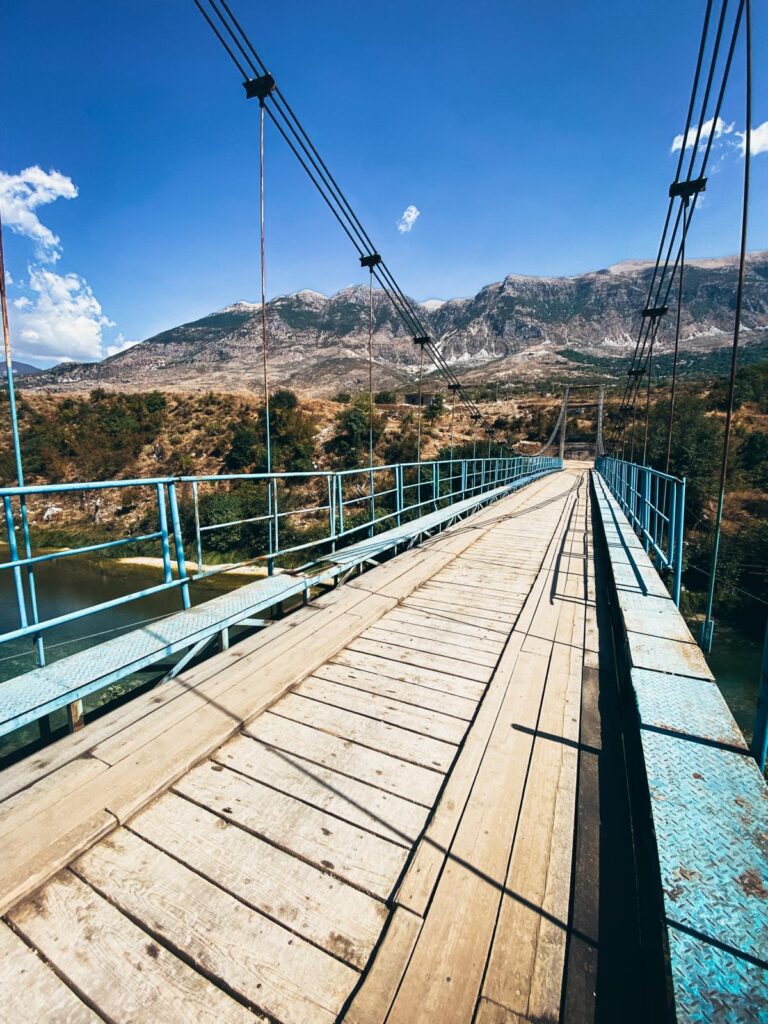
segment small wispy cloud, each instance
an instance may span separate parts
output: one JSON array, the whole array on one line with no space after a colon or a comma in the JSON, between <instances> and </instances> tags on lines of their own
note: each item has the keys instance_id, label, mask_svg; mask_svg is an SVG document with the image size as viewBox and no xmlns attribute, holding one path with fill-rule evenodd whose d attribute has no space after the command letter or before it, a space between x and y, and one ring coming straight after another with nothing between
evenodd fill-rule
<instances>
[{"instance_id":1,"label":"small wispy cloud","mask_svg":"<svg viewBox=\"0 0 768 1024\"><path fill-rule=\"evenodd\" d=\"M403 213L397 221L397 228L400 233L407 233L411 231L416 221L420 215L420 210L412 204L407 206Z\"/></svg>"},{"instance_id":2,"label":"small wispy cloud","mask_svg":"<svg viewBox=\"0 0 768 1024\"><path fill-rule=\"evenodd\" d=\"M682 133L675 136L671 148L672 153L691 148L695 145L698 136L700 144L706 142L714 134L715 139L734 132L735 123L726 124L719 116L716 121L712 118L702 124L699 132L699 125L692 125L689 129L685 138Z\"/></svg>"},{"instance_id":3,"label":"small wispy cloud","mask_svg":"<svg viewBox=\"0 0 768 1024\"><path fill-rule=\"evenodd\" d=\"M768 119L760 125L752 128L750 150L753 157L761 153L768 152ZM739 146L743 157L746 152L746 132L736 132L737 137L740 139Z\"/></svg>"}]
</instances>

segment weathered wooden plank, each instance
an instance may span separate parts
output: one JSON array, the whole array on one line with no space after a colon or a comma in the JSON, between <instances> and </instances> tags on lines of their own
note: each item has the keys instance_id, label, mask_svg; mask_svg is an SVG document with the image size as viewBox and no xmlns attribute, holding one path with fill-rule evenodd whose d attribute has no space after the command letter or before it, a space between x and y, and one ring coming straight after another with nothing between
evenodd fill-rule
<instances>
[{"instance_id":1,"label":"weathered wooden plank","mask_svg":"<svg viewBox=\"0 0 768 1024\"><path fill-rule=\"evenodd\" d=\"M453 675L483 683L487 682L491 673L489 666L476 664L441 655L401 647L395 644L366 640L360 637L348 643L348 649L363 653L369 654L406 664L429 669L443 673Z\"/></svg>"},{"instance_id":2,"label":"weathered wooden plank","mask_svg":"<svg viewBox=\"0 0 768 1024\"><path fill-rule=\"evenodd\" d=\"M108 765L94 758L80 757L62 765L54 774L42 777L28 788L11 796L0 804L0 838L12 832L31 818L45 812L46 808L54 806L71 793L92 780L106 770ZM1 774L13 774L15 767Z\"/></svg>"},{"instance_id":3,"label":"weathered wooden plank","mask_svg":"<svg viewBox=\"0 0 768 1024\"><path fill-rule=\"evenodd\" d=\"M358 978L357 972L248 906L130 832L121 829L89 851L73 865L73 871L140 925L149 935L171 947L216 982L265 1013L291 1024L332 1024Z\"/></svg>"},{"instance_id":4,"label":"weathered wooden plank","mask_svg":"<svg viewBox=\"0 0 768 1024\"><path fill-rule=\"evenodd\" d=\"M311 676L297 687L295 692L309 698L363 715L456 745L460 743L466 730L466 723L439 712L404 704L390 698L358 690L339 682Z\"/></svg>"},{"instance_id":5,"label":"weathered wooden plank","mask_svg":"<svg viewBox=\"0 0 768 1024\"><path fill-rule=\"evenodd\" d=\"M384 1024L406 965L418 937L422 924L422 920L401 907L396 907L383 940L363 981L342 1019L345 1024Z\"/></svg>"},{"instance_id":6,"label":"weathered wooden plank","mask_svg":"<svg viewBox=\"0 0 768 1024\"><path fill-rule=\"evenodd\" d=\"M386 658L346 649L333 658L332 663L366 671L382 677L408 682L466 698L475 702L481 699L485 689L484 684L471 680L464 679L429 669L408 665Z\"/></svg>"},{"instance_id":7,"label":"weathered wooden plank","mask_svg":"<svg viewBox=\"0 0 768 1024\"><path fill-rule=\"evenodd\" d=\"M3 1002L2 1017L5 1024L99 1024L100 1020L50 968L6 925L0 922L0 988Z\"/></svg>"},{"instance_id":8,"label":"weathered wooden plank","mask_svg":"<svg viewBox=\"0 0 768 1024\"><path fill-rule=\"evenodd\" d=\"M109 1021L129 1021L134 1024L189 1024L190 1019L205 1024L252 1024L254 1015L159 944L69 871L64 871L9 915L14 925L76 990L99 1009L99 1014Z\"/></svg>"},{"instance_id":9,"label":"weathered wooden plank","mask_svg":"<svg viewBox=\"0 0 768 1024\"><path fill-rule=\"evenodd\" d=\"M387 911L382 903L322 871L174 793L167 793L131 820L130 830L162 849L240 900L353 966L363 969L386 921Z\"/></svg>"},{"instance_id":10,"label":"weathered wooden plank","mask_svg":"<svg viewBox=\"0 0 768 1024\"><path fill-rule=\"evenodd\" d=\"M388 754L380 752L290 719L267 712L245 728L244 732L277 749L297 754L309 762L324 766L430 808L442 783L442 775Z\"/></svg>"},{"instance_id":11,"label":"weathered wooden plank","mask_svg":"<svg viewBox=\"0 0 768 1024\"><path fill-rule=\"evenodd\" d=\"M508 1008L524 1019L557 1019L559 1015L568 920L578 752L560 738L571 739L574 702L578 700L581 682L581 653L556 645L549 673L539 734L535 739L528 780L494 937L481 993L489 1002Z\"/></svg>"},{"instance_id":12,"label":"weathered wooden plank","mask_svg":"<svg viewBox=\"0 0 768 1024\"><path fill-rule=\"evenodd\" d=\"M456 751L456 746L351 712L325 705L294 694L289 694L274 709L275 713L340 737L436 771L444 773L449 769Z\"/></svg>"},{"instance_id":13,"label":"weathered wooden plank","mask_svg":"<svg viewBox=\"0 0 768 1024\"><path fill-rule=\"evenodd\" d=\"M439 600L431 596L418 592L405 599L402 603L405 608L415 608L423 611L460 616L462 620L476 626L490 628L506 637L512 629L515 619L515 612L501 613L494 613L474 609L471 604L447 600Z\"/></svg>"},{"instance_id":14,"label":"weathered wooden plank","mask_svg":"<svg viewBox=\"0 0 768 1024\"><path fill-rule=\"evenodd\" d=\"M475 648L471 649L458 643L449 632L443 632L442 635L420 636L417 632L403 633L386 629L377 625L368 629L360 636L360 640L370 640L403 647L409 650L433 653L437 650L442 655L461 662L493 668L497 660L497 654Z\"/></svg>"},{"instance_id":15,"label":"weathered wooden plank","mask_svg":"<svg viewBox=\"0 0 768 1024\"><path fill-rule=\"evenodd\" d=\"M423 927L391 1011L388 1024L412 1024L436 1020L460 1023L472 1018L479 993L501 893L507 883L506 870L518 812L522 799L550 659L539 654L520 652L458 828ZM555 637L562 610L574 607L569 602L545 600L543 592L526 617L536 635ZM567 523L567 503L562 510ZM552 578L552 569L542 579Z\"/></svg>"},{"instance_id":16,"label":"weathered wooden plank","mask_svg":"<svg viewBox=\"0 0 768 1024\"><path fill-rule=\"evenodd\" d=\"M526 634L519 628L524 621L531 625L536 610L550 585L552 568L566 520L562 518L557 530L553 533L546 551L541 553L540 564L544 567L534 583L525 606L525 610L505 649L478 714L446 786L445 792L411 861L397 894L397 902L420 915L424 914L465 806L510 680L513 675Z\"/></svg>"},{"instance_id":17,"label":"weathered wooden plank","mask_svg":"<svg viewBox=\"0 0 768 1024\"><path fill-rule=\"evenodd\" d=\"M76 790L54 805L46 807L40 814L30 817L2 839L0 862L0 913L4 913L17 902L34 891L56 872L67 865L72 858L100 839L118 825L115 817L106 810L93 811L90 803L84 803L80 791Z\"/></svg>"},{"instance_id":18,"label":"weathered wooden plank","mask_svg":"<svg viewBox=\"0 0 768 1024\"><path fill-rule=\"evenodd\" d=\"M395 609L378 620L375 627L377 631L408 636L416 636L435 642L440 642L447 634L451 639L452 644L460 645L463 651L481 651L497 656L503 646L503 640L497 636L486 637L483 631L470 627L456 628L462 624L454 619L420 615L411 609L410 614L404 609Z\"/></svg>"},{"instance_id":19,"label":"weathered wooden plank","mask_svg":"<svg viewBox=\"0 0 768 1024\"><path fill-rule=\"evenodd\" d=\"M473 716L477 705L476 701L420 685L380 676L375 673L353 668L334 662L330 662L316 670L315 677L342 683L366 692L393 699L403 703L440 712L468 722Z\"/></svg>"},{"instance_id":20,"label":"weathered wooden plank","mask_svg":"<svg viewBox=\"0 0 768 1024\"><path fill-rule=\"evenodd\" d=\"M421 831L427 814L426 809L417 804L282 751L277 751L248 736L237 736L212 755L215 761L360 827L409 849Z\"/></svg>"},{"instance_id":21,"label":"weathered wooden plank","mask_svg":"<svg viewBox=\"0 0 768 1024\"><path fill-rule=\"evenodd\" d=\"M374 896L388 898L407 855L403 848L251 779L210 762L192 770L176 784L175 791L214 812L224 819L232 821Z\"/></svg>"}]
</instances>

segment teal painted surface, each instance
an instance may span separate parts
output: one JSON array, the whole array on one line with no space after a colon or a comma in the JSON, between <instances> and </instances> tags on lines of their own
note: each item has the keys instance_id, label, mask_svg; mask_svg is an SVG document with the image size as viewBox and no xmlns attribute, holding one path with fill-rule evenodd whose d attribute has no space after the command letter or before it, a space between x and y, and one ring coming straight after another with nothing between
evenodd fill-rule
<instances>
[{"instance_id":1,"label":"teal painted surface","mask_svg":"<svg viewBox=\"0 0 768 1024\"><path fill-rule=\"evenodd\" d=\"M650 602L644 628L652 646L654 635L678 636L679 654L654 670L638 666L631 642L627 644L630 676L635 698L658 859L677 1021L683 1024L740 1023L768 1021L768 788L716 683L700 671L685 672L686 651L697 649L671 600L665 610ZM643 625L642 603L648 592L644 587L625 587L628 561L634 564L638 581L647 577L651 562L608 488L596 474L597 506L602 518L620 614L632 620L634 631ZM676 617L666 628L659 620Z\"/></svg>"}]
</instances>

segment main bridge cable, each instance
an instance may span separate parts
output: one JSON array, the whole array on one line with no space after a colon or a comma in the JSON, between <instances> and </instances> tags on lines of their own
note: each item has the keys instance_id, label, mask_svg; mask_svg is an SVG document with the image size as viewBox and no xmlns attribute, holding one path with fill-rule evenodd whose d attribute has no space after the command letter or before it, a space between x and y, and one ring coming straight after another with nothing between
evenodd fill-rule
<instances>
[{"instance_id":1,"label":"main bridge cable","mask_svg":"<svg viewBox=\"0 0 768 1024\"><path fill-rule=\"evenodd\" d=\"M712 9L712 0L707 0L704 21L700 40L696 68L689 101L684 133L675 175L675 181L679 181L684 159L686 143L690 129L703 62ZM673 201L670 197L655 263L648 290L646 302L646 309L652 305L653 292L660 265L673 208ZM642 323L636 346L635 353L632 358L632 365L634 365L641 336L646 324ZM622 401L621 406L626 402L630 380L629 376ZM720 20L724 18L724 2ZM710 76L714 68L710 67Z\"/></svg>"},{"instance_id":2,"label":"main bridge cable","mask_svg":"<svg viewBox=\"0 0 768 1024\"><path fill-rule=\"evenodd\" d=\"M315 147L297 116L277 86L226 0L192 0L201 13L243 78L247 95L256 97L260 93L251 90L268 86L263 97L266 112L292 151L362 259L377 252L372 242L343 192ZM415 338L428 336L423 323L382 259L372 272L392 302L405 326ZM459 384L458 397L470 414L477 413L493 436L499 436L474 403L465 396L459 382L430 337L427 352L438 370L451 384ZM499 444L507 444L501 436Z\"/></svg>"},{"instance_id":3,"label":"main bridge cable","mask_svg":"<svg viewBox=\"0 0 768 1024\"><path fill-rule=\"evenodd\" d=\"M678 171L669 192L670 202L669 213L675 198L684 194L681 190L684 186L697 184L698 189L692 189L694 199L690 214L683 222L686 234L694 211L698 192L704 189L707 180L703 177L716 134L716 127L738 34L743 5L743 0L738 9L712 122L712 129L709 133L698 178L692 179L693 169L701 142L701 137L721 44L728 0L723 0L706 84L687 173L687 180L680 181L679 172L682 160L678 157ZM634 428L636 416L636 406L641 380L647 369L650 377L653 345L658 328L658 322L653 321L640 335L628 374L627 395L632 392L633 420L632 457L634 457ZM661 295L681 220L682 203L677 212L662 271L658 278L655 297L651 298L653 287L649 290L649 301L657 308L666 306L680 261L684 238L680 241L672 272L663 299ZM684 154L690 133L690 124L687 122L681 145L681 158ZM645 357L645 349L650 337L649 354ZM662 237L662 249L668 219ZM622 410L628 404L625 399L622 404ZM694 85L699 81L696 74Z\"/></svg>"},{"instance_id":4,"label":"main bridge cable","mask_svg":"<svg viewBox=\"0 0 768 1024\"><path fill-rule=\"evenodd\" d=\"M726 413L717 507L705 619L701 627L700 644L705 651L711 651L714 629L712 616L721 534L734 404L738 349L740 336L747 249L750 182L752 97L752 49L751 26L751 0L745 0L746 8L745 35L745 66L746 80L744 154L744 167L739 265L733 343L732 347L727 408Z\"/></svg>"},{"instance_id":5,"label":"main bridge cable","mask_svg":"<svg viewBox=\"0 0 768 1024\"><path fill-rule=\"evenodd\" d=\"M711 80L708 81L688 171L688 179L683 181L677 180L670 187L670 200L684 196L687 187L692 200L685 225L686 238L699 193L707 183L704 174L716 133L716 127L726 88L744 9L744 0L740 1L734 21L730 43L724 66L712 121L712 127L705 146L701 167L696 178L691 177L695 160L701 140L701 130L706 116L706 108L711 90ZM685 239L681 239L671 274L667 282L665 293L662 298L661 292L670 262L678 226L682 218L682 204L679 208L662 273L659 280L654 301L655 305L667 303L681 259ZM646 329L638 359L637 351L640 345L640 338L628 374L631 382L634 377L633 424L635 416L634 412L641 379L644 375L649 362L647 357L644 365L638 365L644 354L646 341L650 332ZM725 0L718 27L718 35L715 42L709 77L713 78L727 0ZM620 410L620 422L626 423L626 413L629 403L623 400ZM687 138L686 132L683 147ZM656 336L652 333L651 340Z\"/></svg>"},{"instance_id":6,"label":"main bridge cable","mask_svg":"<svg viewBox=\"0 0 768 1024\"><path fill-rule=\"evenodd\" d=\"M680 243L663 299L662 293L681 219L682 205L678 210L663 266L660 275L659 270L674 201L680 193L673 190L680 183L680 173L688 139L691 132L691 118L699 83L711 12L711 0L707 7L692 91L675 179L670 190L670 202L649 290L646 308L655 306L666 305L680 260ZM619 429L625 430L630 398L636 403L640 382L648 362L641 366L645 352L646 345L654 326L643 321L628 372L628 379L619 412L619 422L612 432L612 440L616 440ZM714 81L725 22L728 0L723 0L696 132L689 163L687 178L690 183L695 161L699 153L702 131L706 118L706 110ZM702 179L716 134L716 128L733 57L745 1L740 1L734 21L730 44L723 71L710 132L707 140L698 179ZM694 194L690 212L685 223L686 235L695 207L697 194Z\"/></svg>"},{"instance_id":7,"label":"main bridge cable","mask_svg":"<svg viewBox=\"0 0 768 1024\"><path fill-rule=\"evenodd\" d=\"M643 371L639 368L650 332L658 329L658 322L643 320L627 376L627 382L620 407L620 415L627 406L630 393L635 389L632 402L633 408L632 458L634 456L634 434L637 396ZM659 271L674 204L674 197L670 194L666 216L646 302L646 309L657 306L661 288L667 270L679 223L679 214L675 221L661 275ZM696 68L677 165L674 182L679 181L691 128L691 124L706 46L713 0L708 0L700 42ZM723 0L704 95L688 172L689 177L698 148L707 104L715 69L725 18L728 0ZM653 295L657 277L659 278L655 302Z\"/></svg>"}]
</instances>

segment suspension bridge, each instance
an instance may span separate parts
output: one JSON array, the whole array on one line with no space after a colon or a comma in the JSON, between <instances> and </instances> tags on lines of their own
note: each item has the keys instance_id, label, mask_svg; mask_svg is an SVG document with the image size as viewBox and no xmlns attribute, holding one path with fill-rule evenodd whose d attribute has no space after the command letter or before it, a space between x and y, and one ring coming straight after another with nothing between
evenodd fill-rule
<instances>
[{"instance_id":1,"label":"suspension bridge","mask_svg":"<svg viewBox=\"0 0 768 1024\"><path fill-rule=\"evenodd\" d=\"M635 354L606 431L606 388L565 385L552 431L536 455L517 454L446 363L225 0L194 0L260 109L261 297L266 300L264 139L267 119L292 150L355 248L370 283L385 290L412 336L418 353L418 457L413 463L377 464L373 438L372 302L369 323L369 465L346 470L280 473L271 468L267 302L261 308L267 465L258 473L42 484L25 483L3 300L17 482L0 490L18 624L0 643L32 645L37 665L0 685L0 739L17 745L0 774L0 975L7 1022L269 1021L284 1024L504 1024L607 1021L752 1022L768 1020L768 791L764 777L768 684L765 680L750 750L701 652L713 643L711 600L700 647L679 611L684 564L686 479L649 464L641 391L673 281L682 299L685 241L703 174L680 163ZM158 583L94 605L51 613L39 575L43 565L65 574L70 560L140 544L160 551ZM37 550L33 530L46 506L93 499L112 509L140 500L152 506L151 528L64 550ZM716 117L739 33L749 42L749 4L739 3L730 23L724 2L714 31L708 2L686 131L701 101L700 126L714 96ZM264 574L215 598L197 602L198 584L233 567L209 567L205 551L215 533L245 524L264 542L240 567L258 564ZM90 629L98 616L164 592L178 597L178 611L109 636L64 657L54 639L63 626ZM421 457L424 360L450 394L450 456L435 461ZM236 521L208 517L204 497L248 486L254 514ZM105 693L143 674L150 679L105 713L95 712ZM453 444L457 404L473 423L471 445ZM568 433L586 408L595 409L593 435ZM728 59L716 82L720 46Z\"/></svg>"}]
</instances>

